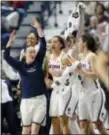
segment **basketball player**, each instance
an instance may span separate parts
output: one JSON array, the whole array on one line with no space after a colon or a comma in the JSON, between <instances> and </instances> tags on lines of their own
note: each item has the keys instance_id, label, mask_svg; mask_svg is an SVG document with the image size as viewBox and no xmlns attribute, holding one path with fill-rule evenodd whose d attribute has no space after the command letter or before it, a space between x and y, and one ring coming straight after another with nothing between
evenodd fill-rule
<instances>
[{"instance_id":1,"label":"basketball player","mask_svg":"<svg viewBox=\"0 0 109 135\"><path fill-rule=\"evenodd\" d=\"M71 99L68 105L66 110L66 114L69 118L69 124L71 131L72 134L80 134L80 130L78 122L78 106L79 96L79 92L82 88L81 81L78 76L78 72L77 74L74 70L72 77L71 75L71 92L72 90L71 94L72 92L71 97ZM77 60L72 60L75 61Z\"/></svg>"},{"instance_id":2,"label":"basketball player","mask_svg":"<svg viewBox=\"0 0 109 135\"><path fill-rule=\"evenodd\" d=\"M77 125L76 124L74 124L72 123L72 119L69 119L70 117L72 118L73 115L74 117L75 110L77 106L77 99L76 102L74 96L76 92L75 86L73 91L72 89L72 85L76 85L74 84L77 83L77 79L79 78L75 78L78 76L76 76L74 71L75 71L77 67L78 69L79 63L79 61L74 60L76 59L71 58L67 57L69 58L65 58L63 61L64 65L64 70L63 72L60 80L61 90L62 91L60 95L60 102L59 102L61 115L64 114L62 115L67 116L66 119L67 117L67 122L69 123L64 123L68 125L65 125L66 126L68 126L70 130L71 135L73 133L78 133L77 128L77 126L76 126L76 130L74 131L75 130L71 128L73 127L70 127L69 122L69 120L71 120L71 125L73 124L73 126ZM64 117L60 117L60 121L63 121L64 119ZM79 88L79 83L78 85L78 90ZM74 101L73 103L71 102ZM64 124L63 126L64 127Z\"/></svg>"},{"instance_id":3,"label":"basketball player","mask_svg":"<svg viewBox=\"0 0 109 135\"><path fill-rule=\"evenodd\" d=\"M100 119L101 110L104 104L103 103L103 98L102 91L100 87L96 82L97 76L94 64L95 64L95 60L96 56L95 51L96 53L96 47L95 40L89 35L82 35L80 39L78 44L79 48L79 51L83 53L83 57L81 61L81 65L82 69L80 69L80 73L83 77L83 86L84 90L80 92L79 104L78 109L79 107L79 117L80 123L81 133L87 134L88 132L88 121L91 120L99 131L103 134L106 134L105 127L104 129L103 123ZM93 126L92 129L93 131Z\"/></svg>"},{"instance_id":4,"label":"basketball player","mask_svg":"<svg viewBox=\"0 0 109 135\"><path fill-rule=\"evenodd\" d=\"M68 52L67 53L70 57L74 57L74 58L78 59L78 48L76 43L78 40L80 36L80 35L84 33L84 16L85 12L84 12L85 7L84 3L78 2L80 3L76 2L75 1L75 5L70 16L69 16L67 24L67 27L64 34L65 34L65 38L67 42L67 44L70 44L70 47L72 43L73 45L71 49L67 49ZM76 73L72 75L75 76L75 80L72 80L72 97L67 109L66 110L67 117L68 115L70 119L70 126L73 134L80 134L80 130L77 120L78 120L77 117L77 113L76 115L77 110L79 97L78 94L79 89L81 89L81 83L79 79L77 74Z\"/></svg>"},{"instance_id":5,"label":"basketball player","mask_svg":"<svg viewBox=\"0 0 109 135\"><path fill-rule=\"evenodd\" d=\"M10 49L13 41L15 37L15 33L13 32L11 35L5 50L4 57L4 58L7 62L9 64L19 72L21 78L22 92L22 96L20 108L21 113L23 130L22 129L22 134L38 134L40 127L40 125L45 125L46 107L46 99L45 95L46 89L44 81L44 77L42 69L42 65L43 59L45 55L46 49L46 44L42 29L38 21L35 19L33 23L33 27L34 27L37 29L40 40L39 50L36 52L34 47L27 47L25 51L25 56L26 62L21 62L15 59L10 56ZM40 90L37 89L40 88Z\"/></svg>"},{"instance_id":6,"label":"basketball player","mask_svg":"<svg viewBox=\"0 0 109 135\"><path fill-rule=\"evenodd\" d=\"M63 66L63 65L62 66L63 70L63 71L59 79L59 80L53 82L53 86L52 84L53 90L55 90L56 91L58 95L57 94L58 99L57 97L58 103L58 107L57 105L58 112L57 116L59 119L60 124L62 133L65 134L71 134L71 132L69 128L69 122L68 115L67 117L65 112L68 105L70 101L72 94L71 95L72 90L71 92L72 77L71 79L73 72L79 64L79 62L74 60L73 59L73 63L70 59L69 61L70 58L65 58L63 59L62 57L62 63L63 64L64 62L64 66L64 67ZM56 95L54 98L56 99Z\"/></svg>"},{"instance_id":7,"label":"basketball player","mask_svg":"<svg viewBox=\"0 0 109 135\"><path fill-rule=\"evenodd\" d=\"M54 36L51 41L51 51L52 53L48 56L47 60L48 66L48 71L53 77L53 83L54 83L60 80L60 77L62 73L62 59L65 54L63 50L65 46L65 44L63 38L62 38L59 36ZM50 115L52 118L52 122L53 134L60 134L62 133L61 128L60 119L58 118L59 116L59 104L58 106L59 102L59 89L56 89L54 86L53 89L51 96L50 105ZM68 130L67 128L66 130Z\"/></svg>"}]
</instances>

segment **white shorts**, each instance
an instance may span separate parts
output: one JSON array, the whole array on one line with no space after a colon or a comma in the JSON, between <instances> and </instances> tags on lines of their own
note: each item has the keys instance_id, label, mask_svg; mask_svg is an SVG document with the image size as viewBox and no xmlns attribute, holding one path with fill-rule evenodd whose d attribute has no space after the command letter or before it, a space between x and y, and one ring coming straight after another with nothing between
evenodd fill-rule
<instances>
[{"instance_id":1,"label":"white shorts","mask_svg":"<svg viewBox=\"0 0 109 135\"><path fill-rule=\"evenodd\" d=\"M72 86L72 94L71 99L68 106L67 105L66 114L67 116L71 117L76 114L76 110L77 112L79 98L77 85L76 84Z\"/></svg>"},{"instance_id":2,"label":"white shorts","mask_svg":"<svg viewBox=\"0 0 109 135\"><path fill-rule=\"evenodd\" d=\"M54 90L52 92L50 102L50 116L52 117L63 116L65 113L67 107L70 101L71 97L71 90L69 87L68 89Z\"/></svg>"},{"instance_id":3,"label":"white shorts","mask_svg":"<svg viewBox=\"0 0 109 135\"><path fill-rule=\"evenodd\" d=\"M79 95L80 91L84 90L83 89L83 86L82 86L80 81L76 75L75 77L75 81L74 79L71 89L72 87L72 96L69 104L66 110L66 115L70 117L74 116L75 114L78 115L78 109Z\"/></svg>"},{"instance_id":4,"label":"white shorts","mask_svg":"<svg viewBox=\"0 0 109 135\"><path fill-rule=\"evenodd\" d=\"M46 121L46 117L47 101L45 95L40 95L42 96L37 96L32 98L22 99L21 102L20 109L22 122L22 126L31 126L32 123L35 123L40 125L45 126Z\"/></svg>"},{"instance_id":5,"label":"white shorts","mask_svg":"<svg viewBox=\"0 0 109 135\"><path fill-rule=\"evenodd\" d=\"M81 92L81 97L79 99L78 109L79 113L79 119L82 120L90 120L94 122L98 120L100 120L100 118L102 114L102 109L104 105L103 97L102 93L100 89L96 90L93 92L88 93L90 92Z\"/></svg>"}]
</instances>

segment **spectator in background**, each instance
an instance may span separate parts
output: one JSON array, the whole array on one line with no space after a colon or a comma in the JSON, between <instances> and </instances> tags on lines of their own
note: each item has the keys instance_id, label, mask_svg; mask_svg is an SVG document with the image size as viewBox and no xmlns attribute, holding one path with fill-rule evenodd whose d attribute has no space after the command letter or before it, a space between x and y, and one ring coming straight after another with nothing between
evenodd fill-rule
<instances>
[{"instance_id":1,"label":"spectator in background","mask_svg":"<svg viewBox=\"0 0 109 135\"><path fill-rule=\"evenodd\" d=\"M96 14L94 13L95 9L97 3L96 2L86 1L85 4L86 4L85 15L85 25L88 26L89 26L90 21L90 17Z\"/></svg>"},{"instance_id":2,"label":"spectator in background","mask_svg":"<svg viewBox=\"0 0 109 135\"><path fill-rule=\"evenodd\" d=\"M11 7L18 8L24 8L25 3L24 0L20 1L7 1L13 6Z\"/></svg>"},{"instance_id":3,"label":"spectator in background","mask_svg":"<svg viewBox=\"0 0 109 135\"><path fill-rule=\"evenodd\" d=\"M3 134L5 130L3 125L4 119L5 117L8 124L9 130L9 132L12 134L10 135L15 135L17 132L17 127L16 123L17 124L16 122L17 118L16 120L16 115L15 108L13 104L13 99L11 87L10 81L7 79L3 79L1 80L2 86L2 97L1 112L1 122L2 132Z\"/></svg>"},{"instance_id":4,"label":"spectator in background","mask_svg":"<svg viewBox=\"0 0 109 135\"><path fill-rule=\"evenodd\" d=\"M20 16L19 23L21 22L23 18L26 14L26 4L24 0L20 1L9 1L9 3L10 3L12 7L16 9L16 11L18 11Z\"/></svg>"},{"instance_id":5,"label":"spectator in background","mask_svg":"<svg viewBox=\"0 0 109 135\"><path fill-rule=\"evenodd\" d=\"M95 13L98 20L98 23L103 23L101 22L108 21L109 23L109 15L108 15L106 11L105 13L105 8L103 4L101 3L97 3L97 4L95 8Z\"/></svg>"},{"instance_id":6,"label":"spectator in background","mask_svg":"<svg viewBox=\"0 0 109 135\"><path fill-rule=\"evenodd\" d=\"M21 126L19 125L18 124L18 118L17 116L15 107L14 102L14 95L12 91L12 86L11 81L15 81L13 80L17 81L19 78L19 77L12 67L8 65L8 64L3 58L3 53L2 51L2 56L1 60L2 64L2 75L0 79L1 79L2 96L0 97L2 97L1 110L1 123L2 133L6 132L6 127L5 125L7 124L4 122L5 118L8 125L7 126L8 126L8 130L7 133L8 132L12 135L13 135L17 134L18 128Z\"/></svg>"},{"instance_id":7,"label":"spectator in background","mask_svg":"<svg viewBox=\"0 0 109 135\"><path fill-rule=\"evenodd\" d=\"M87 29L90 34L94 36L96 35L96 31L98 22L98 20L96 16L91 16L90 19L89 25Z\"/></svg>"}]
</instances>

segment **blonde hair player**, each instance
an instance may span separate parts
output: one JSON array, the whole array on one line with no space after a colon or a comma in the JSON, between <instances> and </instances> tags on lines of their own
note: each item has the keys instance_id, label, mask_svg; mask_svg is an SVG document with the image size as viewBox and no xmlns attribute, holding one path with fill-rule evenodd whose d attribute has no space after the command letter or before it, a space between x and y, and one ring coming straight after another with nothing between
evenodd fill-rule
<instances>
[{"instance_id":1,"label":"blonde hair player","mask_svg":"<svg viewBox=\"0 0 109 135\"><path fill-rule=\"evenodd\" d=\"M20 107L22 122L22 134L37 134L39 133L40 125L45 126L46 112L46 95L45 97L46 91L46 87L44 81L44 77L42 67L43 58L44 58L46 50L46 43L42 29L40 23L35 18L32 25L37 29L40 40L39 50L36 52L34 47L27 47L25 51L25 56L26 60L25 62L19 61L15 59L10 56L10 49L12 45L12 43L15 37L15 32L12 33L6 47L4 54L4 58L8 64L9 64L18 71L21 78L22 90L21 104ZM39 87L40 89L40 90L38 89Z\"/></svg>"}]
</instances>

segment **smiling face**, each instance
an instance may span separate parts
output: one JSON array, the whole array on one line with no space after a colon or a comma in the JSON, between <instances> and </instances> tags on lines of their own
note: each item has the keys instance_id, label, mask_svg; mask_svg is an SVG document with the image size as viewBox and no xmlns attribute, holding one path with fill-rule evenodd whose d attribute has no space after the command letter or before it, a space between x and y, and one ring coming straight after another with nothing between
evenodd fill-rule
<instances>
[{"instance_id":1,"label":"smiling face","mask_svg":"<svg viewBox=\"0 0 109 135\"><path fill-rule=\"evenodd\" d=\"M34 33L30 33L27 37L27 46L35 46L37 42L38 39L36 37Z\"/></svg>"},{"instance_id":2,"label":"smiling face","mask_svg":"<svg viewBox=\"0 0 109 135\"><path fill-rule=\"evenodd\" d=\"M33 47L28 47L26 50L25 54L26 60L27 63L31 63L34 62L36 55L35 48Z\"/></svg>"},{"instance_id":3,"label":"smiling face","mask_svg":"<svg viewBox=\"0 0 109 135\"><path fill-rule=\"evenodd\" d=\"M51 41L51 48L52 52L56 52L60 50L61 50L62 46L62 45L59 40L58 37L53 37Z\"/></svg>"}]
</instances>

